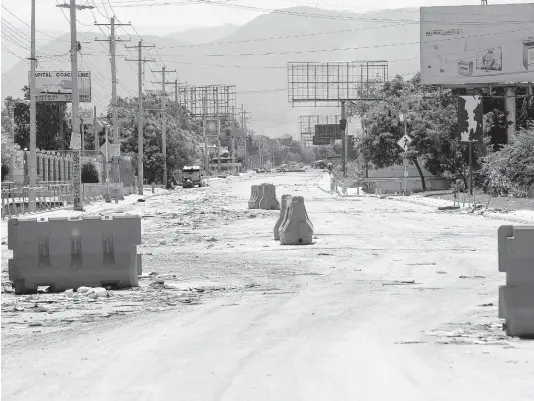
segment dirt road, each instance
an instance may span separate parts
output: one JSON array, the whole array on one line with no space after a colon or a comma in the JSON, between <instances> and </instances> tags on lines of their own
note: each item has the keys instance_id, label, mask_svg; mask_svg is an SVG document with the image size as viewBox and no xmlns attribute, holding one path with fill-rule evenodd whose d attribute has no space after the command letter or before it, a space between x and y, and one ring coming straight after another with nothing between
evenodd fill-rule
<instances>
[{"instance_id":1,"label":"dirt road","mask_svg":"<svg viewBox=\"0 0 534 401\"><path fill-rule=\"evenodd\" d=\"M158 313L147 313L141 300L133 316L79 322L68 330L47 331L42 327L36 333L3 338L2 363L2 396L4 400L231 400L370 400L533 400L534 396L534 343L505 337L497 320L498 286L505 282L497 267L496 228L504 222L437 212L433 208L367 197L336 199L315 186L319 172L215 183L201 190L179 191L124 208L126 212L143 214L144 268L186 287L224 288L224 292L200 291L198 302L170 304ZM276 183L278 197L286 193L304 196L309 216L316 228L314 246L282 246L272 239L272 228L279 212L246 210L251 184L266 181Z\"/></svg>"}]
</instances>

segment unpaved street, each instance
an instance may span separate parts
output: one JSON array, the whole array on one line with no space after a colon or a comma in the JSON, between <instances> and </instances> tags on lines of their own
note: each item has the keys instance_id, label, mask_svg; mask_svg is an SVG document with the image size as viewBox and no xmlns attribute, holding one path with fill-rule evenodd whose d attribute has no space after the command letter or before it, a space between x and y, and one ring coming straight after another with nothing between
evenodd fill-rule
<instances>
[{"instance_id":1,"label":"unpaved street","mask_svg":"<svg viewBox=\"0 0 534 401\"><path fill-rule=\"evenodd\" d=\"M174 191L115 209L124 213L139 213L143 218L143 271L158 274L140 280L140 289L111 291L107 299L65 299L64 294L40 294L15 302L13 294L2 294L2 396L4 400L116 400L255 400L394 400L534 400L534 343L505 337L497 316L498 286L504 284L504 276L497 268L497 227L508 222L440 212L434 208L372 197L335 197L316 186L322 172L312 172L216 181L207 188ZM273 239L272 229L279 212L246 209L251 184L274 182L279 199L283 193L304 196L308 214L315 228L313 246L282 246ZM6 270L7 246L2 244L2 270ZM33 312L34 304L49 311Z\"/></svg>"}]
</instances>

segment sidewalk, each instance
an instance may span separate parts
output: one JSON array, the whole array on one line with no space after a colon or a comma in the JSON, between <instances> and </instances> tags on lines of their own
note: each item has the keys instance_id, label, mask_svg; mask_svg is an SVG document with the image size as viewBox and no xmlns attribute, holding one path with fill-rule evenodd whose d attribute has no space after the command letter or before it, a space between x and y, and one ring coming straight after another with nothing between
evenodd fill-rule
<instances>
[{"instance_id":1,"label":"sidewalk","mask_svg":"<svg viewBox=\"0 0 534 401\"><path fill-rule=\"evenodd\" d=\"M43 217L73 217L82 216L106 212L112 212L120 208L137 203L139 199L145 199L161 195L168 193L168 191L160 188L155 188L155 192L153 195L151 188L147 186L148 187L144 187L144 195L133 194L125 196L123 200L116 203L113 199L111 203L107 203L103 200L83 205L84 211L74 211L71 206L63 208L60 208L38 213L30 213L22 215L18 218L22 220L25 219ZM8 232L8 219L4 219L1 224L1 237L2 241L7 240Z\"/></svg>"},{"instance_id":2,"label":"sidewalk","mask_svg":"<svg viewBox=\"0 0 534 401\"><path fill-rule=\"evenodd\" d=\"M518 210L506 212L495 211L491 208L487 208L483 205L477 205L477 209L475 211L472 207L464 206L462 202L460 208L453 212L458 213L480 215L491 219L504 220L516 223L529 224L534 224L534 210ZM394 197L388 196L384 196L385 199L409 203L437 208L442 207L450 207L454 205L452 201L441 199L437 199L425 196L411 195L413 196L398 196Z\"/></svg>"}]
</instances>

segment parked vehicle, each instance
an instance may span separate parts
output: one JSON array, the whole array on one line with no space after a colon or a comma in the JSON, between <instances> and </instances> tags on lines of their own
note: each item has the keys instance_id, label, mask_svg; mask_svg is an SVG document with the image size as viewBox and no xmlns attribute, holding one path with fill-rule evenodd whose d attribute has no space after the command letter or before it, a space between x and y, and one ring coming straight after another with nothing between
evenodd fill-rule
<instances>
[{"instance_id":1,"label":"parked vehicle","mask_svg":"<svg viewBox=\"0 0 534 401\"><path fill-rule=\"evenodd\" d=\"M185 166L182 170L182 184L183 188L193 188L197 184L199 188L202 186L201 171L199 166Z\"/></svg>"}]
</instances>

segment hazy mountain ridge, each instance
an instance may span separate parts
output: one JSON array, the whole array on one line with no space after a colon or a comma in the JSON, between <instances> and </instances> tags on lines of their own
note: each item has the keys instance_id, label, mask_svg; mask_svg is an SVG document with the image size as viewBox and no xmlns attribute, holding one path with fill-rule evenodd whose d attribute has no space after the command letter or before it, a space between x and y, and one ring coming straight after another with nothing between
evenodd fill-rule
<instances>
[{"instance_id":1,"label":"hazy mountain ridge","mask_svg":"<svg viewBox=\"0 0 534 401\"><path fill-rule=\"evenodd\" d=\"M227 24L222 26L195 28L189 29L179 32L175 32L165 35L165 37L178 40L186 43L195 44L200 44L213 42L232 34L240 28L238 25Z\"/></svg>"},{"instance_id":2,"label":"hazy mountain ridge","mask_svg":"<svg viewBox=\"0 0 534 401\"><path fill-rule=\"evenodd\" d=\"M419 70L419 29L416 12L389 10L364 14L343 13L306 7L297 7L283 11L310 14L322 18L306 17L273 13L260 16L230 34L207 45L189 45L185 36L181 42L170 37L143 36L145 44L155 44L159 50L143 51L144 56L162 59L168 70L177 70L179 79L193 85L218 84L237 85L237 106L243 103L251 115L250 127L265 134L278 136L286 132L298 137L298 116L305 114L319 114L324 111L312 108L291 108L285 90L275 90L287 88L287 61L389 60L389 75L413 73ZM99 112L106 106L111 93L110 82L111 76L107 42L83 44L80 69L91 69L93 93ZM124 59L137 57L136 48L127 52L121 44L117 49L117 62L120 96L137 95L137 64ZM6 73L9 80L21 87L27 82L27 67L21 62ZM161 82L161 74L149 70L161 70L161 64L146 63L145 68L145 89L154 89L152 82ZM69 57L64 57L61 64L57 59L41 61L38 69L70 69ZM12 94L19 95L7 79L2 81L2 95ZM68 43L53 41L47 46L68 52ZM327 109L328 114L337 114L339 109ZM132 38L128 46L136 45L138 38ZM177 75L169 73L166 78L173 81ZM95 37L93 33L81 33L86 37ZM64 40L70 38L67 33L58 38ZM384 46L401 43L411 43L406 45ZM174 86L168 85L167 90L172 91ZM159 90L162 84L156 84Z\"/></svg>"}]
</instances>

